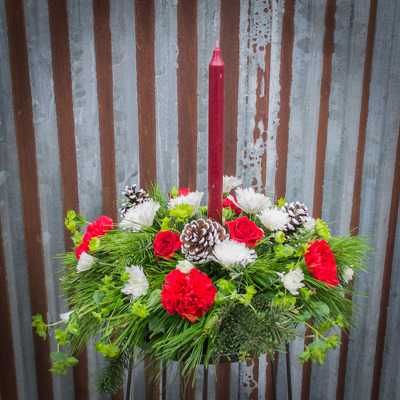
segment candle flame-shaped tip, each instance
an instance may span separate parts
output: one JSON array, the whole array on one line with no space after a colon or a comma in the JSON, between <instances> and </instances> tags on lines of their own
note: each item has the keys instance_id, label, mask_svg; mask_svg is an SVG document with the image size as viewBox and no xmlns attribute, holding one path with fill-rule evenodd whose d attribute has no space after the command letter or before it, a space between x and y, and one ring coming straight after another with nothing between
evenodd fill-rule
<instances>
[{"instance_id":1,"label":"candle flame-shaped tip","mask_svg":"<svg viewBox=\"0 0 400 400\"><path fill-rule=\"evenodd\" d=\"M219 40L217 40L216 43L216 48L219 49Z\"/></svg>"}]
</instances>

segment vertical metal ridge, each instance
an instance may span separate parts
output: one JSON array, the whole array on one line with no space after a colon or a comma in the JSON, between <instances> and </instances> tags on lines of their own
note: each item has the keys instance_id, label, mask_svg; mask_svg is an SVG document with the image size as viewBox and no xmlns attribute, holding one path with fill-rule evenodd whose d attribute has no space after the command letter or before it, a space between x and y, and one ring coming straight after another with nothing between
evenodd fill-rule
<instances>
[{"instance_id":1,"label":"vertical metal ridge","mask_svg":"<svg viewBox=\"0 0 400 400\"><path fill-rule=\"evenodd\" d=\"M322 217L324 170L326 154L327 134L329 114L329 103L331 87L332 59L332 55L335 49L334 39L335 25L336 0L327 0L325 12L325 29L323 43L323 61L321 81L319 114L315 171L313 202L313 217ZM312 364L309 362L303 365L302 387L301 398L303 400L309 399L310 393ZM305 347L312 342L311 334L311 330L307 326L305 336Z\"/></svg>"},{"instance_id":2,"label":"vertical metal ridge","mask_svg":"<svg viewBox=\"0 0 400 400\"><path fill-rule=\"evenodd\" d=\"M22 210L24 226L25 244L31 307L32 313L40 313L47 321L47 300L41 227L38 178L37 170L35 137L29 71L24 10L22 1L5 0L10 60L10 68L13 98L15 126L20 176L21 193L29 193L29 196L22 196ZM48 370L51 366L50 357L50 346L49 341L45 341L34 333L34 345L38 398L52 400L54 396L53 391L53 382L52 377Z\"/></svg>"},{"instance_id":3,"label":"vertical metal ridge","mask_svg":"<svg viewBox=\"0 0 400 400\"><path fill-rule=\"evenodd\" d=\"M0 363L3 367L0 370L0 397L3 399L18 399L16 372L14 357L12 328L7 283L7 275L4 252L1 221L0 219L0 303L1 307L0 320Z\"/></svg>"},{"instance_id":4,"label":"vertical metal ridge","mask_svg":"<svg viewBox=\"0 0 400 400\"><path fill-rule=\"evenodd\" d=\"M275 197L278 198L284 197L286 192L286 179L288 148L290 109L290 100L292 80L292 61L293 53L294 31L295 0L286 0L284 6L284 11L282 23L281 48L279 82L281 87L280 96L280 108L278 114L279 124L277 128L276 145L277 156L275 180Z\"/></svg>"},{"instance_id":5,"label":"vertical metal ridge","mask_svg":"<svg viewBox=\"0 0 400 400\"><path fill-rule=\"evenodd\" d=\"M178 0L177 11L177 39L178 43L177 76L178 104L178 144L179 166L179 185L182 187L188 187L192 190L196 190L197 172L197 75L198 69L197 58L197 0L190 1ZM210 49L210 58L211 60L212 49Z\"/></svg>"},{"instance_id":6,"label":"vertical metal ridge","mask_svg":"<svg viewBox=\"0 0 400 400\"><path fill-rule=\"evenodd\" d=\"M195 385L192 385L193 377L193 371L190 375L187 380L185 379L184 378L184 374L183 370L185 365L182 361L180 364L180 400L195 400L196 398L196 390ZM184 373L187 374L187 372Z\"/></svg>"},{"instance_id":7,"label":"vertical metal ridge","mask_svg":"<svg viewBox=\"0 0 400 400\"><path fill-rule=\"evenodd\" d=\"M216 365L216 371L215 394L215 400L230 400L231 396L230 397L231 374L231 363L222 363Z\"/></svg>"},{"instance_id":8,"label":"vertical metal ridge","mask_svg":"<svg viewBox=\"0 0 400 400\"><path fill-rule=\"evenodd\" d=\"M239 74L239 36L240 14L240 0L221 0L220 25L220 44L221 52L225 65L225 85L224 108L224 175L236 175L237 139L238 96Z\"/></svg>"},{"instance_id":9,"label":"vertical metal ridge","mask_svg":"<svg viewBox=\"0 0 400 400\"><path fill-rule=\"evenodd\" d=\"M114 132L113 99L112 53L111 46L110 13L110 7L109 0L94 0L93 5L94 34L98 101L101 166L102 185L103 195L103 212L115 221L117 217L116 192L115 155Z\"/></svg>"},{"instance_id":10,"label":"vertical metal ridge","mask_svg":"<svg viewBox=\"0 0 400 400\"><path fill-rule=\"evenodd\" d=\"M390 215L392 216L389 220L388 233L386 242L386 246L383 277L382 283L380 309L378 322L376 344L374 366L371 395L371 400L379 398L380 385L381 381L381 374L383 359L387 321L387 316L389 300L391 279L393 264L393 258L397 225L400 194L400 125L397 144L392 191L390 210Z\"/></svg>"},{"instance_id":11,"label":"vertical metal ridge","mask_svg":"<svg viewBox=\"0 0 400 400\"><path fill-rule=\"evenodd\" d=\"M320 96L319 118L317 142L317 149L315 169L314 191L313 208L313 216L321 218L322 213L323 193L324 173L325 159L326 155L327 133L329 114L329 103L331 87L332 58L335 48L334 38L335 26L336 0L328 0L326 5L325 18L325 28L323 44L323 61Z\"/></svg>"},{"instance_id":12,"label":"vertical metal ridge","mask_svg":"<svg viewBox=\"0 0 400 400\"><path fill-rule=\"evenodd\" d=\"M74 129L74 122L72 88L71 65L69 43L69 32L67 6L66 0L58 0L56 1L48 1L50 38L51 42L55 103L57 118L58 140L62 193L62 203L63 215L65 216L67 211L71 209L79 212L78 182L77 173L76 148ZM88 381L88 369L86 348L78 356L79 363L73 368L74 384L74 393L76 398L88 398L89 394ZM65 247L66 252L70 249L72 243L69 232L65 227L64 231Z\"/></svg>"},{"instance_id":13,"label":"vertical metal ridge","mask_svg":"<svg viewBox=\"0 0 400 400\"><path fill-rule=\"evenodd\" d=\"M145 188L156 182L156 130L155 107L155 63L154 59L155 43L155 15L154 0L135 0L135 24L136 46L137 89L138 111L139 139L140 186Z\"/></svg>"},{"instance_id":14,"label":"vertical metal ridge","mask_svg":"<svg viewBox=\"0 0 400 400\"><path fill-rule=\"evenodd\" d=\"M372 67L373 52L375 36L377 5L378 0L371 0L370 4L366 48L364 70L362 94L360 112L360 120L358 138L356 161L353 191L353 197L350 224L349 228L352 234L358 234L358 229L360 217L361 196L362 174L364 158L367 122L369 109L368 108ZM336 397L337 400L343 400L345 393L345 384L347 368L347 362L349 343L349 332L343 332L341 336L341 341L338 370L337 390Z\"/></svg>"}]
</instances>

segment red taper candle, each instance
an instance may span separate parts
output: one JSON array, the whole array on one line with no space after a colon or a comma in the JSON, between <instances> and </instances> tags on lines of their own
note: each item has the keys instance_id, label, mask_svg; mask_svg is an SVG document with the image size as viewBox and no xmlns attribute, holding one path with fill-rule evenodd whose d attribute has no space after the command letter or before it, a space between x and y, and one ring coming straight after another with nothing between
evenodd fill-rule
<instances>
[{"instance_id":1,"label":"red taper candle","mask_svg":"<svg viewBox=\"0 0 400 400\"><path fill-rule=\"evenodd\" d=\"M224 131L223 127L224 115L224 63L221 57L221 53L218 40L209 66L209 113L208 128L209 132L208 153L208 216L216 221L221 222L222 213L223 183L223 167Z\"/></svg>"}]
</instances>

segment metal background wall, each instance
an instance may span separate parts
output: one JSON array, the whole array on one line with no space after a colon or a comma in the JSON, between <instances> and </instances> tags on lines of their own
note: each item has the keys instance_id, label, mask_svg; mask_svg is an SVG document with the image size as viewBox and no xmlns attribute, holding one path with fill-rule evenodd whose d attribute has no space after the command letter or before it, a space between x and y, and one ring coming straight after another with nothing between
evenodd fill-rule
<instances>
[{"instance_id":1,"label":"metal background wall","mask_svg":"<svg viewBox=\"0 0 400 400\"><path fill-rule=\"evenodd\" d=\"M167 192L173 183L205 191L207 183L207 120L208 65L216 41L219 37L226 67L225 134L225 173L242 177L245 183L277 198L285 195L288 201L300 200L307 204L314 215L330 222L335 235L354 229L371 236L376 251L370 266L373 273L364 276L368 297L356 299L364 306L359 325L336 351L331 351L323 367L301 366L294 355L304 347L303 341L295 342L291 356L294 399L400 399L400 357L398 344L400 303L399 238L400 145L399 140L400 101L400 1L392 0L95 0L0 0L0 218L0 328L0 399L104 399L93 390L93 370L102 363L90 345L78 366L64 378L49 375L49 353L55 345L32 334L30 315L40 312L53 322L65 308L59 296L56 255L72 244L63 229L63 215L67 209L75 209L91 221L103 213L117 218L116 198L126 184L139 183L142 187L156 179ZM226 365L207 371L209 399L271 398L270 361L264 358L251 363ZM134 399L143 399L151 394L141 365L134 371ZM279 356L277 373L278 399L286 399L285 358ZM169 379L164 396L154 387L153 397L179 398L179 380ZM187 389L186 399L202 398L205 374L201 370L194 390ZM174 364L170 368L172 376L180 367Z\"/></svg>"}]
</instances>

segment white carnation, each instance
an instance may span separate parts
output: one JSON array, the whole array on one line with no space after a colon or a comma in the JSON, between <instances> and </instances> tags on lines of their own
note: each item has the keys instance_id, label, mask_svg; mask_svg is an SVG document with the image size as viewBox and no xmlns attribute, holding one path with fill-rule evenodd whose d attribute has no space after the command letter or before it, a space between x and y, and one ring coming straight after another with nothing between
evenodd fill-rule
<instances>
[{"instance_id":1,"label":"white carnation","mask_svg":"<svg viewBox=\"0 0 400 400\"><path fill-rule=\"evenodd\" d=\"M306 221L303 226L304 229L308 231L313 231L315 228L315 224L316 220L314 218L310 217L306 220Z\"/></svg>"},{"instance_id":2,"label":"white carnation","mask_svg":"<svg viewBox=\"0 0 400 400\"><path fill-rule=\"evenodd\" d=\"M242 179L238 178L234 176L225 176L224 174L223 179L223 193L229 193L230 191L243 183Z\"/></svg>"},{"instance_id":3,"label":"white carnation","mask_svg":"<svg viewBox=\"0 0 400 400\"><path fill-rule=\"evenodd\" d=\"M77 271L78 273L89 270L91 269L94 262L94 258L90 255L85 252L83 252L80 256L77 266Z\"/></svg>"},{"instance_id":4,"label":"white carnation","mask_svg":"<svg viewBox=\"0 0 400 400\"><path fill-rule=\"evenodd\" d=\"M184 204L186 205L190 205L194 207L193 211L190 217L194 216L198 212L201 200L204 194L205 193L201 192L195 191L197 192L190 192L188 195L184 196L180 196L173 198L172 197L169 201L169 206L168 204L169 209L173 209L177 206Z\"/></svg>"},{"instance_id":5,"label":"white carnation","mask_svg":"<svg viewBox=\"0 0 400 400\"><path fill-rule=\"evenodd\" d=\"M143 226L152 226L154 219L156 213L160 207L160 204L151 199L142 203L130 208L126 213L120 224L121 228L130 229L134 232L140 231Z\"/></svg>"},{"instance_id":6,"label":"white carnation","mask_svg":"<svg viewBox=\"0 0 400 400\"><path fill-rule=\"evenodd\" d=\"M68 322L69 320L69 318L73 311L68 311L70 312L62 313L60 315L60 320L63 322Z\"/></svg>"},{"instance_id":7,"label":"white carnation","mask_svg":"<svg viewBox=\"0 0 400 400\"><path fill-rule=\"evenodd\" d=\"M229 268L239 264L245 266L250 263L256 260L257 258L256 252L248 247L243 243L238 242L230 239L226 239L221 242L217 243L213 250L213 258L219 263L225 267Z\"/></svg>"},{"instance_id":8,"label":"white carnation","mask_svg":"<svg viewBox=\"0 0 400 400\"><path fill-rule=\"evenodd\" d=\"M281 277L281 281L284 287L293 295L297 295L299 294L298 289L299 289L305 286L302 282L304 279L304 275L299 266L295 270L291 270L287 273L286 274L277 272L277 274Z\"/></svg>"},{"instance_id":9,"label":"white carnation","mask_svg":"<svg viewBox=\"0 0 400 400\"><path fill-rule=\"evenodd\" d=\"M120 290L123 294L131 295L131 301L132 301L146 294L149 287L149 283L143 271L143 268L139 266L132 266L130 267L126 267L125 272L129 273L130 278L125 284L124 288Z\"/></svg>"},{"instance_id":10,"label":"white carnation","mask_svg":"<svg viewBox=\"0 0 400 400\"><path fill-rule=\"evenodd\" d=\"M288 214L280 209L276 207L270 208L264 208L258 216L260 220L264 227L271 231L282 231L286 224L290 222L290 218Z\"/></svg>"},{"instance_id":11,"label":"white carnation","mask_svg":"<svg viewBox=\"0 0 400 400\"><path fill-rule=\"evenodd\" d=\"M267 197L260 193L256 193L253 188L237 188L236 193L237 201L234 200L233 196L229 195L228 198L232 201L240 208L247 213L256 213L260 212L263 208L268 207L272 205L271 200Z\"/></svg>"},{"instance_id":12,"label":"white carnation","mask_svg":"<svg viewBox=\"0 0 400 400\"><path fill-rule=\"evenodd\" d=\"M353 279L354 275L353 265L349 265L351 266L346 266L344 271L343 274L343 278L346 283L350 282Z\"/></svg>"},{"instance_id":13,"label":"white carnation","mask_svg":"<svg viewBox=\"0 0 400 400\"><path fill-rule=\"evenodd\" d=\"M190 261L186 260L180 260L175 268L178 269L182 272L186 274L188 274L194 266Z\"/></svg>"}]
</instances>

